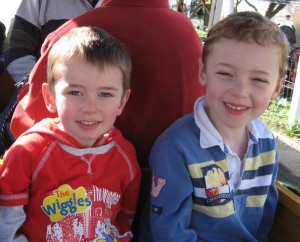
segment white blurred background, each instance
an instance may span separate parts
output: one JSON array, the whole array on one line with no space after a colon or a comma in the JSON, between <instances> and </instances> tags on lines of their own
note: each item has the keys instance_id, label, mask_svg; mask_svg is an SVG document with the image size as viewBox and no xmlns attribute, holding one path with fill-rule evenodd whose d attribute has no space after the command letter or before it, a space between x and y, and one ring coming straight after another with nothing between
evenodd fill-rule
<instances>
[{"instance_id":1,"label":"white blurred background","mask_svg":"<svg viewBox=\"0 0 300 242\"><path fill-rule=\"evenodd\" d=\"M20 0L0 0L0 21L5 24L6 28L7 31L8 29L12 18L13 18L16 11L20 3Z\"/></svg>"}]
</instances>

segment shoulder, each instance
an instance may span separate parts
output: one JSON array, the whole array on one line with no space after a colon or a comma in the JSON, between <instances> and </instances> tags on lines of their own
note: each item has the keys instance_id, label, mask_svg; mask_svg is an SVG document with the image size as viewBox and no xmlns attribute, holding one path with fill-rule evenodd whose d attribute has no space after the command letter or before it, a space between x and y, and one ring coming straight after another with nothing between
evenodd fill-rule
<instances>
[{"instance_id":1,"label":"shoulder","mask_svg":"<svg viewBox=\"0 0 300 242\"><path fill-rule=\"evenodd\" d=\"M37 126L39 126L40 122L31 128L32 130L33 131L29 130L18 137L7 152L6 156L16 156L21 157L25 159L26 157L32 159L42 153L43 150L47 149L50 143L54 140L49 136L35 130Z\"/></svg>"},{"instance_id":2,"label":"shoulder","mask_svg":"<svg viewBox=\"0 0 300 242\"><path fill-rule=\"evenodd\" d=\"M116 143L126 151L129 151L131 153L133 151L135 151L135 148L131 142L123 136L122 132L117 128L114 128L112 136L112 139L116 141Z\"/></svg>"},{"instance_id":3,"label":"shoulder","mask_svg":"<svg viewBox=\"0 0 300 242\"><path fill-rule=\"evenodd\" d=\"M248 127L249 127L251 133L258 139L274 139L274 136L272 132L261 119L255 119L250 123Z\"/></svg>"},{"instance_id":4,"label":"shoulder","mask_svg":"<svg viewBox=\"0 0 300 242\"><path fill-rule=\"evenodd\" d=\"M116 143L115 147L126 162L130 163L134 170L139 170L139 165L137 160L136 151L136 150L134 146L129 140L125 139L120 130L119 130L115 128L116 136Z\"/></svg>"},{"instance_id":5,"label":"shoulder","mask_svg":"<svg viewBox=\"0 0 300 242\"><path fill-rule=\"evenodd\" d=\"M249 153L250 156L256 156L260 154L261 153L268 153L273 156L277 155L277 150L276 139L270 129L264 124L262 120L258 119L256 119L248 126L250 131L250 138L252 139L254 147L258 147L252 150L253 153Z\"/></svg>"},{"instance_id":6,"label":"shoulder","mask_svg":"<svg viewBox=\"0 0 300 242\"><path fill-rule=\"evenodd\" d=\"M13 168L15 172L23 170L29 172L37 166L41 158L46 152L50 146L51 140L37 133L32 133L20 136L13 144L4 155L3 160L3 166Z\"/></svg>"},{"instance_id":7,"label":"shoulder","mask_svg":"<svg viewBox=\"0 0 300 242\"><path fill-rule=\"evenodd\" d=\"M164 152L169 151L175 150L184 152L188 148L190 148L195 145L199 143L199 137L200 131L196 124L192 113L184 116L176 121L159 136L155 142L153 146L152 151L164 150Z\"/></svg>"},{"instance_id":8,"label":"shoulder","mask_svg":"<svg viewBox=\"0 0 300 242\"><path fill-rule=\"evenodd\" d=\"M40 11L40 8L42 0L22 0L17 10L16 15L22 17L26 19L31 16L38 16Z\"/></svg>"},{"instance_id":9,"label":"shoulder","mask_svg":"<svg viewBox=\"0 0 300 242\"><path fill-rule=\"evenodd\" d=\"M22 148L25 150L31 151L32 149L36 150L40 148L38 147L43 147L44 145L50 141L49 137L37 132L31 132L29 133L25 133L18 138L12 146L12 148Z\"/></svg>"},{"instance_id":10,"label":"shoulder","mask_svg":"<svg viewBox=\"0 0 300 242\"><path fill-rule=\"evenodd\" d=\"M118 139L116 143L116 145L119 151L124 158L128 157L131 160L135 160L136 158L136 152L135 148L131 142L123 137L122 139Z\"/></svg>"}]
</instances>

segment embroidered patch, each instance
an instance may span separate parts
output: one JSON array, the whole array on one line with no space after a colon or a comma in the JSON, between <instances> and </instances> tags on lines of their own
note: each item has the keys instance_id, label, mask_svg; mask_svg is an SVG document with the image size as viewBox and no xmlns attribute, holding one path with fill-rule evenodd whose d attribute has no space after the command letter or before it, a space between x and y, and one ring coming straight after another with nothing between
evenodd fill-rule
<instances>
[{"instance_id":1,"label":"embroidered patch","mask_svg":"<svg viewBox=\"0 0 300 242\"><path fill-rule=\"evenodd\" d=\"M165 185L166 183L166 179L153 176L152 178L152 182L151 195L153 198L157 198L159 195L162 189Z\"/></svg>"},{"instance_id":2,"label":"embroidered patch","mask_svg":"<svg viewBox=\"0 0 300 242\"><path fill-rule=\"evenodd\" d=\"M152 212L156 213L157 214L161 214L163 209L162 208L162 207L151 204L151 208L150 208Z\"/></svg>"},{"instance_id":3,"label":"embroidered patch","mask_svg":"<svg viewBox=\"0 0 300 242\"><path fill-rule=\"evenodd\" d=\"M203 170L204 177L205 181L205 191L207 198L207 203L213 205L221 204L222 203L229 199L230 199L230 187L228 184L226 176L223 170L219 167L215 165L211 165L213 166L204 167Z\"/></svg>"}]
</instances>

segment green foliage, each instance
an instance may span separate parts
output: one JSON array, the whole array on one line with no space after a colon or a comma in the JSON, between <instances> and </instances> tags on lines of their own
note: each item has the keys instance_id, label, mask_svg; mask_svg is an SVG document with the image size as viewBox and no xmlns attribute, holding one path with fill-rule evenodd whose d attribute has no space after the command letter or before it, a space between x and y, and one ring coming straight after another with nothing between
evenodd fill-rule
<instances>
[{"instance_id":1,"label":"green foliage","mask_svg":"<svg viewBox=\"0 0 300 242\"><path fill-rule=\"evenodd\" d=\"M207 34L208 33L202 30L196 29L196 31L198 35L199 36L202 43L203 46L206 40Z\"/></svg>"},{"instance_id":2,"label":"green foliage","mask_svg":"<svg viewBox=\"0 0 300 242\"><path fill-rule=\"evenodd\" d=\"M269 106L265 113L261 117L262 119L270 129L278 133L288 136L295 141L300 144L300 124L299 122L295 124L291 127L289 127L288 122L288 118L290 107L290 103L288 102L285 104L279 104L278 101L273 101Z\"/></svg>"},{"instance_id":3,"label":"green foliage","mask_svg":"<svg viewBox=\"0 0 300 242\"><path fill-rule=\"evenodd\" d=\"M196 31L198 35L201 39L201 40L205 40L207 35L207 32L204 31L199 29L196 29Z\"/></svg>"}]
</instances>

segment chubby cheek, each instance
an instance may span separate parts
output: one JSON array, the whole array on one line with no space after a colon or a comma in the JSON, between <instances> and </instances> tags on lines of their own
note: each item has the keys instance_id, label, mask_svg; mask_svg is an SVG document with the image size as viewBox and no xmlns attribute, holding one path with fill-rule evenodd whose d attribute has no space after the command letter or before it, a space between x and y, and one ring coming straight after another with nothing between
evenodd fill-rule
<instances>
[{"instance_id":1,"label":"chubby cheek","mask_svg":"<svg viewBox=\"0 0 300 242\"><path fill-rule=\"evenodd\" d=\"M106 119L110 121L110 122L114 122L120 114L121 113L119 109L115 108L114 109L108 110L104 113L102 110L102 115L106 117Z\"/></svg>"},{"instance_id":2,"label":"chubby cheek","mask_svg":"<svg viewBox=\"0 0 300 242\"><path fill-rule=\"evenodd\" d=\"M206 90L206 97L208 105L210 105L215 102L218 102L221 98L224 93L222 93L220 92L220 88L219 88L216 86L207 86L208 88Z\"/></svg>"},{"instance_id":3,"label":"chubby cheek","mask_svg":"<svg viewBox=\"0 0 300 242\"><path fill-rule=\"evenodd\" d=\"M61 117L68 116L70 112L71 113L75 111L73 111L74 108L73 107L77 105L73 103L72 105L69 104L65 101L67 100L60 99L56 99L56 106L57 112L60 118Z\"/></svg>"},{"instance_id":4,"label":"chubby cheek","mask_svg":"<svg viewBox=\"0 0 300 242\"><path fill-rule=\"evenodd\" d=\"M266 109L267 109L271 101L271 97L270 99L260 100L262 101L258 103L257 106L260 107L261 107L263 113Z\"/></svg>"},{"instance_id":5,"label":"chubby cheek","mask_svg":"<svg viewBox=\"0 0 300 242\"><path fill-rule=\"evenodd\" d=\"M71 122L72 118L71 120L72 116L71 113L69 109L65 109L61 107L58 110L58 115L62 123L65 124L67 122Z\"/></svg>"}]
</instances>

